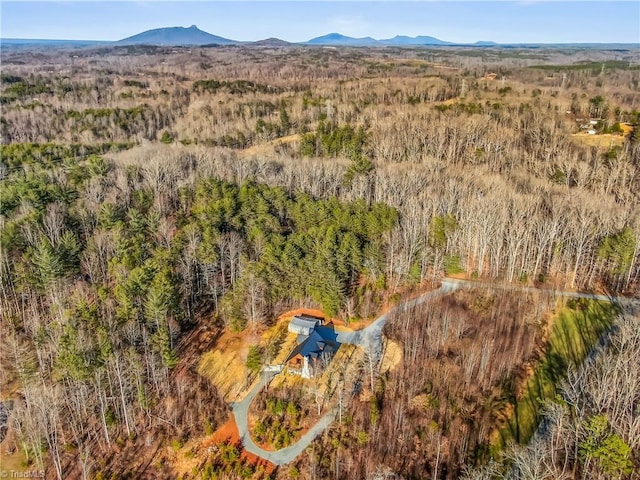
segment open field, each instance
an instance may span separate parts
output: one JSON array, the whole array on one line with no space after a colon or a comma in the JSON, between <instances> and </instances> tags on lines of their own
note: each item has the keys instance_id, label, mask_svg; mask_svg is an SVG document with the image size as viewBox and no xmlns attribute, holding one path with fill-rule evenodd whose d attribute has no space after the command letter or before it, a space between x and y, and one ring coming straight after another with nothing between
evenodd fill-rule
<instances>
[{"instance_id":1,"label":"open field","mask_svg":"<svg viewBox=\"0 0 640 480\"><path fill-rule=\"evenodd\" d=\"M521 392L511 398L510 403L505 410L505 418L500 421L506 424L495 431L492 441L492 448L496 455L510 442L526 443L534 433L540 420L541 410L546 402L553 401L558 393L558 387L566 377L570 368L578 368L601 337L612 325L617 312L613 305L601 302L582 300L570 300L567 306L561 308L552 318L548 327L548 335L540 353L541 359L532 364L529 376L524 382Z\"/></svg>"},{"instance_id":2,"label":"open field","mask_svg":"<svg viewBox=\"0 0 640 480\"><path fill-rule=\"evenodd\" d=\"M584 133L577 133L572 135L572 138L581 143L588 146L597 147L603 149L611 149L615 147L619 147L623 145L625 141L625 137L620 135L607 134L591 135Z\"/></svg>"}]
</instances>

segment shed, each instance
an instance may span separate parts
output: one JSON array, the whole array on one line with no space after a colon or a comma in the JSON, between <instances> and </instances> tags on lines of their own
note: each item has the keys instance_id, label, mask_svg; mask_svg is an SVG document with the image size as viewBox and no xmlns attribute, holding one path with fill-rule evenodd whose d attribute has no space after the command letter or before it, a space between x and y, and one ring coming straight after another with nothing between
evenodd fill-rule
<instances>
[{"instance_id":1,"label":"shed","mask_svg":"<svg viewBox=\"0 0 640 480\"><path fill-rule=\"evenodd\" d=\"M309 336L315 329L320 323L319 319L313 317L303 316L294 316L288 326L288 331L300 335Z\"/></svg>"}]
</instances>

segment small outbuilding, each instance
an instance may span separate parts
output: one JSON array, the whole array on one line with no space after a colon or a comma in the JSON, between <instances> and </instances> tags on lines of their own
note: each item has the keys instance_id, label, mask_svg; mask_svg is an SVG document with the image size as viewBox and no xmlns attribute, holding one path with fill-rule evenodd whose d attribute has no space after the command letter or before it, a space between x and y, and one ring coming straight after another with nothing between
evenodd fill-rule
<instances>
[{"instance_id":1,"label":"small outbuilding","mask_svg":"<svg viewBox=\"0 0 640 480\"><path fill-rule=\"evenodd\" d=\"M300 316L294 316L288 326L288 331L300 335L307 336L311 335L311 334L320 323L320 319L303 315L302 315Z\"/></svg>"}]
</instances>

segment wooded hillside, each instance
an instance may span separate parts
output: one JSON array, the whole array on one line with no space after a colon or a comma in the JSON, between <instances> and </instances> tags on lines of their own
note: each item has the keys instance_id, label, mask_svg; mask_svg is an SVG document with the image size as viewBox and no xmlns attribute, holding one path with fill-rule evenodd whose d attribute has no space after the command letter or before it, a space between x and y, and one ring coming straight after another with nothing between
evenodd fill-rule
<instances>
[{"instance_id":1,"label":"wooded hillside","mask_svg":"<svg viewBox=\"0 0 640 480\"><path fill-rule=\"evenodd\" d=\"M410 291L419 291L449 275L560 290L576 289L632 296L640 295L640 86L633 51L460 49L256 48L168 48L136 46L50 51L2 49L0 188L2 317L0 346L2 399L16 399L11 418L14 444L31 463L59 477L173 478L173 465L159 460L168 444L211 433L229 413L215 387L196 373L197 359L226 330L258 332L284 311L305 305L347 322L372 317ZM490 294L473 298L451 297L389 324L385 335L403 347L402 365L368 383L369 398L356 398L349 407L350 428L317 440L313 448L324 456L311 471L309 455L298 464L303 478L381 478L386 469L406 478L456 478L466 467L489 459L492 426L527 368L542 357L545 318L555 307L552 301ZM639 454L631 434L614 425L615 433ZM282 468L273 475L294 479L295 471Z\"/></svg>"}]
</instances>

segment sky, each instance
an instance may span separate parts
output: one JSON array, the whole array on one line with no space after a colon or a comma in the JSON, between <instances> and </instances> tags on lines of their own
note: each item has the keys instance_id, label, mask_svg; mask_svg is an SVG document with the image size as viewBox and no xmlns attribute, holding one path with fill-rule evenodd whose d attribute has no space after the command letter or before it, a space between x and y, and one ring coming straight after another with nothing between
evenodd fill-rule
<instances>
[{"instance_id":1,"label":"sky","mask_svg":"<svg viewBox=\"0 0 640 480\"><path fill-rule=\"evenodd\" d=\"M197 25L201 30L230 39L252 41L272 37L298 42L333 32L355 37L370 36L380 39L401 35L430 35L450 42L468 43L482 40L503 43L569 43L573 42L640 43L640 1L554 1L550 0L486 1L334 1L203 1L187 2L165 1L50 1L0 0L0 37L6 38L66 39L77 40L118 40L153 28Z\"/></svg>"}]
</instances>

